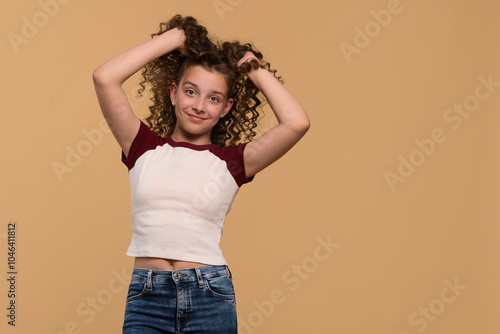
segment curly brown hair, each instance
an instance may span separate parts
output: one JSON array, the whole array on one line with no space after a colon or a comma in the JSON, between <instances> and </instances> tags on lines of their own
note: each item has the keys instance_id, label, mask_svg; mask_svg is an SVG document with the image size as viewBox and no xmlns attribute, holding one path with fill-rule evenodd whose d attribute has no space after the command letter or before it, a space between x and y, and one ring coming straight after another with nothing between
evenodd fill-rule
<instances>
[{"instance_id":1,"label":"curly brown hair","mask_svg":"<svg viewBox=\"0 0 500 334\"><path fill-rule=\"evenodd\" d=\"M242 44L237 41L232 42L214 43L208 36L206 28L200 25L195 18L189 16L183 17L177 14L169 21L160 23L158 32L151 34L152 38L176 27L183 29L186 37L185 46L189 56L183 55L180 51L175 50L152 61L145 66L142 72L142 79L138 93L140 97L145 90L146 84L150 86L152 104L149 108L152 114L145 119L149 127L159 135L165 137L172 134L176 124L175 108L171 102L169 92L173 82L178 85L187 70L192 66L198 65L209 71L215 71L222 74L226 81L228 88L227 98L233 98L233 104L229 112L219 120L212 130L211 135L211 142L220 147L253 140L256 135L257 120L259 116L259 110L265 98L245 74L252 70L263 67L273 74L275 78L282 82L281 77L276 76L276 70L271 70L270 64L263 60L263 55L248 43ZM259 60L253 59L238 66L237 62L250 50Z\"/></svg>"}]
</instances>

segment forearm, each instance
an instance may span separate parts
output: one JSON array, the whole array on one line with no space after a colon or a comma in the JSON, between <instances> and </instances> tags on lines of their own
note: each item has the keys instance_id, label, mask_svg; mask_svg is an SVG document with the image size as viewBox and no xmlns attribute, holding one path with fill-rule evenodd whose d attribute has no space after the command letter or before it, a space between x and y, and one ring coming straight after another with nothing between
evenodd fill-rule
<instances>
[{"instance_id":1,"label":"forearm","mask_svg":"<svg viewBox=\"0 0 500 334\"><path fill-rule=\"evenodd\" d=\"M280 125L283 125L299 131L307 131L310 125L309 119L306 113L299 103L287 89L276 79L272 73L265 69L259 68L246 74L255 85L264 95L275 115Z\"/></svg>"},{"instance_id":2,"label":"forearm","mask_svg":"<svg viewBox=\"0 0 500 334\"><path fill-rule=\"evenodd\" d=\"M101 83L121 85L124 82L131 76L151 61L180 47L183 43L181 32L176 29L172 29L164 33L134 47L110 59L98 67L93 74L94 80Z\"/></svg>"}]
</instances>

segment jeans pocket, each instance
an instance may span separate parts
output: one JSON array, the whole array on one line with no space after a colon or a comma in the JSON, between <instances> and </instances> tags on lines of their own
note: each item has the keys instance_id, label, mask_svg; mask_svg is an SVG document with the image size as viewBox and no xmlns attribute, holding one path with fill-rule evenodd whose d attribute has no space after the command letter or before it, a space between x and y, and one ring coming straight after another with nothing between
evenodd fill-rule
<instances>
[{"instance_id":1,"label":"jeans pocket","mask_svg":"<svg viewBox=\"0 0 500 334\"><path fill-rule=\"evenodd\" d=\"M233 285L231 277L228 275L214 277L204 280L205 289L212 295L219 298L224 299L230 300L235 299L235 294Z\"/></svg>"},{"instance_id":2,"label":"jeans pocket","mask_svg":"<svg viewBox=\"0 0 500 334\"><path fill-rule=\"evenodd\" d=\"M140 298L143 297L146 292L146 283L144 282L136 281L132 281L129 286L129 289L127 294L127 298L126 300L127 302L135 300Z\"/></svg>"}]
</instances>

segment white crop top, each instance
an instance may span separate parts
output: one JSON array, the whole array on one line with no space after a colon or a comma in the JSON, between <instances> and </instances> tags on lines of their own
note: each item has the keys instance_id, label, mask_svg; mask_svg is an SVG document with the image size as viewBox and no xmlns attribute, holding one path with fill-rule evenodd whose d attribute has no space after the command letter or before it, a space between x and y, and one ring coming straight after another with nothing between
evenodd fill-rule
<instances>
[{"instance_id":1,"label":"white crop top","mask_svg":"<svg viewBox=\"0 0 500 334\"><path fill-rule=\"evenodd\" d=\"M253 180L253 176L248 179L245 175L243 153L246 143L220 148L213 144L199 145L183 142L176 142L170 137L162 138L141 121L139 130L132 143L127 158L122 151L122 160L129 170L131 194L132 239L126 255L137 257L156 257L204 263L214 265L227 265L226 261L219 246L225 218L241 185Z\"/></svg>"}]
</instances>

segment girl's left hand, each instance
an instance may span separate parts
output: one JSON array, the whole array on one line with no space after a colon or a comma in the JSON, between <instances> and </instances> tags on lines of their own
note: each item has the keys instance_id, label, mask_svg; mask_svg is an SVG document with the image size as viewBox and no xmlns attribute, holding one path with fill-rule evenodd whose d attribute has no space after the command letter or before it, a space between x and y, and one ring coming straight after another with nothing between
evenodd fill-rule
<instances>
[{"instance_id":1,"label":"girl's left hand","mask_svg":"<svg viewBox=\"0 0 500 334\"><path fill-rule=\"evenodd\" d=\"M251 51L247 51L242 58L238 61L237 65L240 66L245 62L246 62L251 59L256 59L258 62L259 60Z\"/></svg>"}]
</instances>

